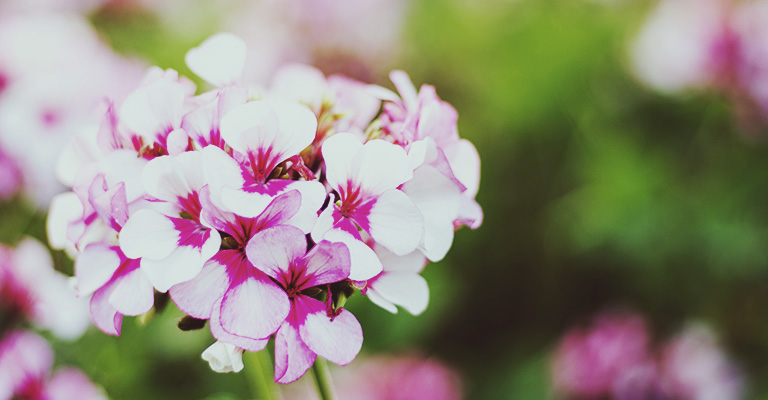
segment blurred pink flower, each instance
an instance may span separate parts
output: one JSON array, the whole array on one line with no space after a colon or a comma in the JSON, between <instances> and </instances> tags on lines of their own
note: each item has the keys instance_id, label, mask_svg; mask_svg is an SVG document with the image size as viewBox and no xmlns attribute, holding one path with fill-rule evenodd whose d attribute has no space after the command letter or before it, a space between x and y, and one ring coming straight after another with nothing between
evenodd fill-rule
<instances>
[{"instance_id":1,"label":"blurred pink flower","mask_svg":"<svg viewBox=\"0 0 768 400\"><path fill-rule=\"evenodd\" d=\"M688 400L733 400L742 398L744 391L744 382L740 371L728 358L719 346L712 330L703 325L692 325L665 344L661 360L662 380L665 390L670 397Z\"/></svg>"},{"instance_id":2,"label":"blurred pink flower","mask_svg":"<svg viewBox=\"0 0 768 400\"><path fill-rule=\"evenodd\" d=\"M136 62L117 55L107 45L100 41L95 31L83 17L75 14L15 13L0 11L0 114L0 147L16 158L23 176L23 190L40 206L46 206L53 195L63 191L64 187L56 181L54 170L59 151L74 133L96 128L98 121L94 118L96 109L105 96L123 95L138 83L143 68Z\"/></svg>"},{"instance_id":3,"label":"blurred pink flower","mask_svg":"<svg viewBox=\"0 0 768 400\"><path fill-rule=\"evenodd\" d=\"M17 398L39 400L101 400L106 398L102 392L79 370L72 368L60 368L51 376L50 372L53 365L53 351L45 340L34 333L22 331L15 331L6 335L0 343L0 400L8 400Z\"/></svg>"},{"instance_id":4,"label":"blurred pink flower","mask_svg":"<svg viewBox=\"0 0 768 400\"><path fill-rule=\"evenodd\" d=\"M634 71L639 78L652 87L663 92L671 93L687 90L714 89L727 96L732 103L738 121L742 127L752 131L755 125L765 124L768 119L768 45L768 26L764 23L768 15L768 0L758 0L736 2L725 0L661 0L649 16L632 47L631 54Z\"/></svg>"},{"instance_id":5,"label":"blurred pink flower","mask_svg":"<svg viewBox=\"0 0 768 400\"><path fill-rule=\"evenodd\" d=\"M78 337L89 327L87 303L83 300L77 298L68 278L55 270L47 249L34 239L24 239L14 248L0 247L0 307L15 320L6 322L17 323L27 319L40 328L49 330L60 338L70 340Z\"/></svg>"},{"instance_id":6,"label":"blurred pink flower","mask_svg":"<svg viewBox=\"0 0 768 400\"><path fill-rule=\"evenodd\" d=\"M620 376L634 368L643 366L649 358L649 338L645 321L639 315L605 314L597 317L589 327L571 330L561 341L556 351L552 365L552 377L555 390L560 393L591 398L610 395L614 384Z\"/></svg>"},{"instance_id":7,"label":"blurred pink flower","mask_svg":"<svg viewBox=\"0 0 768 400\"><path fill-rule=\"evenodd\" d=\"M360 358L344 369L331 369L333 382L339 399L344 400L364 399L369 400L457 400L462 398L462 387L459 375L454 371L436 359L413 355L401 355L397 356L379 356L367 358ZM283 395L286 400L317 399L317 393L312 386L299 384L286 387Z\"/></svg>"}]
</instances>

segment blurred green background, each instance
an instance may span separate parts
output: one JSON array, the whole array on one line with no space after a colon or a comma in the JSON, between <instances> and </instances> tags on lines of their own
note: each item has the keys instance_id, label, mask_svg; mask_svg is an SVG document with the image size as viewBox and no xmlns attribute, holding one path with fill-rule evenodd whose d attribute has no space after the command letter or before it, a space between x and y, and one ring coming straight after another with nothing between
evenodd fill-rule
<instances>
[{"instance_id":1,"label":"blurred green background","mask_svg":"<svg viewBox=\"0 0 768 400\"><path fill-rule=\"evenodd\" d=\"M582 0L419 0L411 2L406 24L403 56L392 65L409 72L415 84L435 84L439 95L458 109L460 134L475 144L482 158L482 178L478 200L485 212L485 223L478 231L460 230L445 261L428 266L424 274L430 286L430 304L424 315L390 314L358 296L347 303L362 324L365 337L362 354L392 353L413 349L442 360L462 375L466 399L544 399L550 397L548 366L551 349L566 329L609 307L627 307L646 315L660 339L692 319L707 321L717 330L726 349L748 374L749 398L768 400L768 148L763 136L738 131L726 100L706 91L669 98L644 87L628 73L627 48L652 4L644 0L607 3ZM92 329L75 344L53 340L59 364L78 365L114 399L220 398L251 398L247 370L237 374L215 374L199 356L212 340L208 331L182 332L175 327L181 313L170 305L163 314L142 325L127 316L119 339ZM221 16L212 5L198 2L173 22L187 24L183 31L148 13L96 12L90 21L119 52L145 57L150 62L191 76L183 61L184 52L218 30ZM25 232L44 239L44 216L18 200L2 209L3 241L17 240L19 226L26 226ZM71 270L71 262L62 254L56 254L57 267ZM376 83L391 87L384 75Z\"/></svg>"}]
</instances>

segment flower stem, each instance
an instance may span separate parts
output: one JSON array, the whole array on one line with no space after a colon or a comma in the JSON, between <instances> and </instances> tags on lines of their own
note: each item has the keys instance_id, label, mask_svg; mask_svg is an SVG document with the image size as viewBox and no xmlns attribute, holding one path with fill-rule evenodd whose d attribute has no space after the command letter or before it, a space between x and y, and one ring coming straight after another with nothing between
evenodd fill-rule
<instances>
[{"instance_id":1,"label":"flower stem","mask_svg":"<svg viewBox=\"0 0 768 400\"><path fill-rule=\"evenodd\" d=\"M337 398L332 381L326 360L318 356L312 367L313 374L319 395L321 400L336 400Z\"/></svg>"},{"instance_id":2,"label":"flower stem","mask_svg":"<svg viewBox=\"0 0 768 400\"><path fill-rule=\"evenodd\" d=\"M273 400L280 400L282 397L273 381L272 370L271 366L272 362L268 351L266 349L256 352L244 352L244 358L245 368L248 373L248 381L254 394L256 399Z\"/></svg>"}]
</instances>

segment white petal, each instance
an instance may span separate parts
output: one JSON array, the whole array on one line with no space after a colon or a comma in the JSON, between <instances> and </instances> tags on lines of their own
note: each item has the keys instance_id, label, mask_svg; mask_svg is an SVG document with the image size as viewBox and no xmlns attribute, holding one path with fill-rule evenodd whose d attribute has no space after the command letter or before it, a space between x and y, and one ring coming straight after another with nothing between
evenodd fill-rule
<instances>
[{"instance_id":1,"label":"white petal","mask_svg":"<svg viewBox=\"0 0 768 400\"><path fill-rule=\"evenodd\" d=\"M278 119L280 134L275 140L274 145L274 149L287 156L292 156L298 154L312 143L315 137L318 123L315 115L307 106L293 102L277 100L269 100L268 103Z\"/></svg>"},{"instance_id":2,"label":"white petal","mask_svg":"<svg viewBox=\"0 0 768 400\"><path fill-rule=\"evenodd\" d=\"M387 250L382 246L377 244L373 247L376 253L383 265L383 271L388 272L403 272L420 273L426 265L428 261L424 255L419 251L415 251L406 255L399 256Z\"/></svg>"},{"instance_id":3,"label":"white petal","mask_svg":"<svg viewBox=\"0 0 768 400\"><path fill-rule=\"evenodd\" d=\"M175 203L179 197L184 198L204 185L203 166L203 155L199 152L185 152L175 157L171 156L163 156L152 159L146 166L142 173L142 184L149 195L168 202Z\"/></svg>"},{"instance_id":4,"label":"white petal","mask_svg":"<svg viewBox=\"0 0 768 400\"><path fill-rule=\"evenodd\" d=\"M241 153L245 154L249 152L255 154L268 151L279 162L297 154L312 143L316 134L317 122L315 115L305 105L283 101L274 100L270 101L253 101L234 108L222 118L220 129L223 138L232 148Z\"/></svg>"},{"instance_id":5,"label":"white petal","mask_svg":"<svg viewBox=\"0 0 768 400\"><path fill-rule=\"evenodd\" d=\"M365 294L368 299L375 304L384 309L394 314L398 314L398 309L396 305L383 297L376 292L376 291L369 288Z\"/></svg>"},{"instance_id":6,"label":"white petal","mask_svg":"<svg viewBox=\"0 0 768 400\"><path fill-rule=\"evenodd\" d=\"M270 94L273 98L277 98L299 103L307 104L314 109L319 109L322 101L328 90L328 86L325 77L321 71L313 67L300 64L289 64L280 68L275 74L272 80L272 85L270 89Z\"/></svg>"},{"instance_id":7,"label":"white petal","mask_svg":"<svg viewBox=\"0 0 768 400\"><path fill-rule=\"evenodd\" d=\"M57 195L52 199L47 221L46 223L48 238L51 247L55 249L62 249L73 248L71 242L67 237L67 231L70 223L82 218L83 208L82 204L76 194L72 192L68 192Z\"/></svg>"},{"instance_id":8,"label":"white petal","mask_svg":"<svg viewBox=\"0 0 768 400\"><path fill-rule=\"evenodd\" d=\"M329 185L334 188L338 189L346 186L348 180L353 176L354 170L354 161L357 155L362 150L363 145L358 138L349 133L337 133L323 142L321 150L326 168L326 177Z\"/></svg>"},{"instance_id":9,"label":"white petal","mask_svg":"<svg viewBox=\"0 0 768 400\"><path fill-rule=\"evenodd\" d=\"M340 242L346 244L350 254L350 270L349 279L357 281L363 281L371 278L382 272L382 266L381 262L374 251L363 242L355 238L348 233L340 230L331 230L324 235L324 239L333 242Z\"/></svg>"},{"instance_id":10,"label":"white petal","mask_svg":"<svg viewBox=\"0 0 768 400\"><path fill-rule=\"evenodd\" d=\"M182 129L175 129L169 133L166 140L168 153L173 156L179 155L186 151L189 144L189 137L186 132Z\"/></svg>"},{"instance_id":11,"label":"white petal","mask_svg":"<svg viewBox=\"0 0 768 400\"><path fill-rule=\"evenodd\" d=\"M477 194L479 186L480 176L480 157L474 145L466 140L462 139L449 146L446 146L443 150L449 162L451 169L458 180L467 188L465 193L473 197Z\"/></svg>"},{"instance_id":12,"label":"white petal","mask_svg":"<svg viewBox=\"0 0 768 400\"><path fill-rule=\"evenodd\" d=\"M426 309L429 298L429 292L427 284L424 278L415 273L404 272L385 272L371 283L369 289L374 291L380 296L387 301L401 306L413 315L417 315L421 313Z\"/></svg>"},{"instance_id":13,"label":"white petal","mask_svg":"<svg viewBox=\"0 0 768 400\"><path fill-rule=\"evenodd\" d=\"M140 87L126 98L120 110L120 120L133 132L151 142L156 141L159 135L169 133L173 130L180 127L183 103L185 98L185 89L183 85L177 82L166 79L161 79L147 86Z\"/></svg>"},{"instance_id":14,"label":"white petal","mask_svg":"<svg viewBox=\"0 0 768 400\"><path fill-rule=\"evenodd\" d=\"M380 194L389 189L393 189L412 178L412 168L405 151L400 146L378 139L366 143L358 156L356 176L355 180L370 194Z\"/></svg>"},{"instance_id":15,"label":"white petal","mask_svg":"<svg viewBox=\"0 0 768 400\"><path fill-rule=\"evenodd\" d=\"M303 296L300 301L304 302L303 306L307 313L305 322L299 327L300 337L310 350L336 364L345 365L353 361L361 348L363 339L362 328L353 314L341 308L341 313L332 320L327 316L324 304L317 300Z\"/></svg>"},{"instance_id":16,"label":"white petal","mask_svg":"<svg viewBox=\"0 0 768 400\"><path fill-rule=\"evenodd\" d=\"M117 279L114 284L114 289L110 295L108 301L119 313L126 315L134 316L143 314L149 311L152 307L154 303L154 291L144 272L140 268L136 268Z\"/></svg>"},{"instance_id":17,"label":"white petal","mask_svg":"<svg viewBox=\"0 0 768 400\"><path fill-rule=\"evenodd\" d=\"M305 234L311 231L318 217L317 212L322 206L326 198L327 194L324 186L317 181L296 181L286 187L286 190L298 190L301 194L301 205L299 210L286 224L292 225L302 230Z\"/></svg>"},{"instance_id":18,"label":"white petal","mask_svg":"<svg viewBox=\"0 0 768 400\"><path fill-rule=\"evenodd\" d=\"M421 242L424 236L424 218L419 210L408 198L404 193L396 189L392 189L383 193L374 204L368 217L370 225L370 234L373 239L397 255L404 255L413 251Z\"/></svg>"},{"instance_id":19,"label":"white petal","mask_svg":"<svg viewBox=\"0 0 768 400\"><path fill-rule=\"evenodd\" d=\"M105 244L95 243L87 246L83 252L79 255L75 262L75 275L77 278L78 291L80 296L87 296L108 282L120 266L120 257L112 247Z\"/></svg>"},{"instance_id":20,"label":"white petal","mask_svg":"<svg viewBox=\"0 0 768 400\"><path fill-rule=\"evenodd\" d=\"M179 234L170 218L156 211L144 209L138 211L129 218L120 233L119 240L121 249L126 256L133 259L143 257L158 260L164 259L179 246Z\"/></svg>"},{"instance_id":21,"label":"white petal","mask_svg":"<svg viewBox=\"0 0 768 400\"><path fill-rule=\"evenodd\" d=\"M403 185L402 190L421 212L424 217L425 227L425 234L423 242L420 248L431 261L439 261L445 256L452 244L454 233L453 221L457 218L462 195L459 189L452 181L430 165L423 165L414 172L414 178Z\"/></svg>"},{"instance_id":22,"label":"white petal","mask_svg":"<svg viewBox=\"0 0 768 400\"><path fill-rule=\"evenodd\" d=\"M230 33L218 33L205 40L201 45L188 51L185 57L186 65L197 75L213 85L222 86L237 82L242 74L246 59L247 47L244 41L237 36Z\"/></svg>"},{"instance_id":23,"label":"white petal","mask_svg":"<svg viewBox=\"0 0 768 400\"><path fill-rule=\"evenodd\" d=\"M187 246L178 246L175 250L170 253L166 258L158 260L147 258L141 258L141 269L145 272L148 279L157 290L161 292L166 292L172 286L189 280L195 277L201 271L202 267L207 260L201 254L199 248Z\"/></svg>"}]
</instances>

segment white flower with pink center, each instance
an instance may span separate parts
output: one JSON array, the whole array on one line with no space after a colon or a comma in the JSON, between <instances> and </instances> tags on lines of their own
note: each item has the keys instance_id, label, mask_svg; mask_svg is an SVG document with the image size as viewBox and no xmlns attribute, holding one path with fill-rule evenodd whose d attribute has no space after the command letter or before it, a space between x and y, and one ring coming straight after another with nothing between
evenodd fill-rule
<instances>
[{"instance_id":1,"label":"white flower with pink center","mask_svg":"<svg viewBox=\"0 0 768 400\"><path fill-rule=\"evenodd\" d=\"M340 133L326 140L321 149L326 167L326 176L329 187L338 194L338 200L322 212L311 236L316 242L325 239L344 242L348 245L352 254L352 270L349 278L356 280L364 280L375 276L381 269L381 264L370 262L372 251L363 241L361 231L395 254L404 255L416 249L424 237L424 218L416 206L397 187L412 178L412 171L406 153L402 148L382 140L373 140L364 144L351 134Z\"/></svg>"},{"instance_id":2,"label":"white flower with pink center","mask_svg":"<svg viewBox=\"0 0 768 400\"><path fill-rule=\"evenodd\" d=\"M128 219L120 234L120 247L127 256L134 259L141 258L141 266L156 289L164 293L173 285L194 278L200 271L204 263L218 252L221 240L217 231L206 226L200 220L202 206L200 200L200 191L206 185L204 157L204 152L187 152L174 156L165 156L156 158L149 162L143 171L142 180L147 193L163 210L145 209L139 210Z\"/></svg>"},{"instance_id":3,"label":"white flower with pink center","mask_svg":"<svg viewBox=\"0 0 768 400\"><path fill-rule=\"evenodd\" d=\"M314 138L317 125L316 117L306 106L284 101L252 101L237 107L222 117L220 128L222 137L234 152L231 157L223 151L211 151L206 155L212 166L211 190L213 202L242 216L253 217L261 213L274 196L290 190L298 190L302 195L302 207L299 212L308 218L322 206L326 193L322 185L316 181L304 180L278 179L288 169L284 162L297 155L311 144ZM303 230L308 231L312 226L304 226Z\"/></svg>"}]
</instances>

